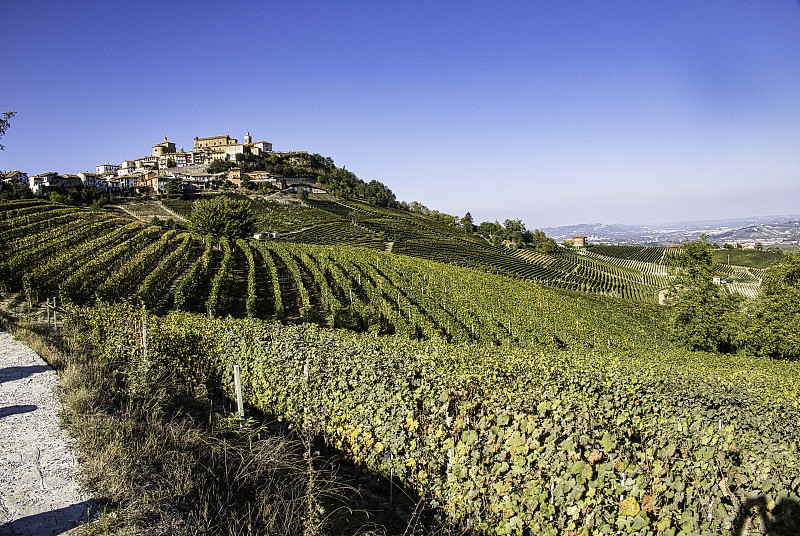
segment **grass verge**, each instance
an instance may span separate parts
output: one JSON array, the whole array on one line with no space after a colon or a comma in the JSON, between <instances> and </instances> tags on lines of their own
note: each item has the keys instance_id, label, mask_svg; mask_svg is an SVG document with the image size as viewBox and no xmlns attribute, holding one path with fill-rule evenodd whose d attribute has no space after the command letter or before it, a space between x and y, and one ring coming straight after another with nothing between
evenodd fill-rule
<instances>
[{"instance_id":1,"label":"grass verge","mask_svg":"<svg viewBox=\"0 0 800 536\"><path fill-rule=\"evenodd\" d=\"M155 372L159 380L131 396L128 389L129 364L123 361L99 362L91 345L80 337L80 323L70 323L57 335L37 324L2 313L0 323L40 355L60 373L65 406L61 416L62 424L76 440L86 487L104 503L104 514L95 522L85 527L81 534L274 534L278 535L322 534L326 523L323 505L331 501L343 490L327 472L310 466L301 441L273 434L265 427L234 419L223 411L219 401L198 394L167 371Z\"/></svg>"},{"instance_id":2,"label":"grass verge","mask_svg":"<svg viewBox=\"0 0 800 536\"><path fill-rule=\"evenodd\" d=\"M130 534L315 535L460 534L462 530L427 520L422 503L395 487L395 505L387 510L388 481L381 476L358 470L328 451L317 437L285 434L285 428L260 424L255 420L240 421L227 410L229 403L160 360L143 362L137 354L121 348L113 359L104 358L86 335L88 331L77 314L69 316L57 333L36 320L42 314L36 310L10 313L0 307L0 325L30 347L58 371L64 404L60 423L76 441L85 486L101 504L102 516L80 530L80 534Z\"/></svg>"}]
</instances>

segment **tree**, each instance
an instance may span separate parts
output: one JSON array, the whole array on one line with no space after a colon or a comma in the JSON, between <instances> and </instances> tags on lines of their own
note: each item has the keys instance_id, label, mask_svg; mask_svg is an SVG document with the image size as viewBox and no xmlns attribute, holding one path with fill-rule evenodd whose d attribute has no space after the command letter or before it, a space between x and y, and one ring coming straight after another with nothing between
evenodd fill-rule
<instances>
[{"instance_id":1,"label":"tree","mask_svg":"<svg viewBox=\"0 0 800 536\"><path fill-rule=\"evenodd\" d=\"M233 239L251 236L255 229L255 219L248 201L232 199L226 196L219 196L199 201L194 204L188 227L192 232L202 235L224 236Z\"/></svg>"},{"instance_id":2,"label":"tree","mask_svg":"<svg viewBox=\"0 0 800 536\"><path fill-rule=\"evenodd\" d=\"M738 294L732 293L713 281L713 253L705 235L701 235L699 239L685 244L683 253L677 256L674 262L681 270L672 287L667 304L669 308L669 331L672 338L693 350L717 351L730 352L736 348L739 308L743 298Z\"/></svg>"},{"instance_id":3,"label":"tree","mask_svg":"<svg viewBox=\"0 0 800 536\"><path fill-rule=\"evenodd\" d=\"M225 172L237 166L236 162L219 159L214 159L206 168L206 172L214 174Z\"/></svg>"},{"instance_id":4,"label":"tree","mask_svg":"<svg viewBox=\"0 0 800 536\"><path fill-rule=\"evenodd\" d=\"M475 228L472 216L471 216L470 212L466 212L466 214L459 220L463 228L467 233L472 234Z\"/></svg>"},{"instance_id":5,"label":"tree","mask_svg":"<svg viewBox=\"0 0 800 536\"><path fill-rule=\"evenodd\" d=\"M683 250L683 255L676 258L678 265L686 267L690 270L710 270L713 263L713 248L708 242L708 236L702 233L697 240L685 243Z\"/></svg>"},{"instance_id":6,"label":"tree","mask_svg":"<svg viewBox=\"0 0 800 536\"><path fill-rule=\"evenodd\" d=\"M542 231L535 229L533 233L527 233L531 236L529 241L535 250L541 253L550 254L555 252L558 247L554 239L546 236L546 234Z\"/></svg>"},{"instance_id":7,"label":"tree","mask_svg":"<svg viewBox=\"0 0 800 536\"><path fill-rule=\"evenodd\" d=\"M16 115L16 112L12 111L7 111L2 114L2 118L0 120L0 140L10 126L10 119ZM0 150L4 150L5 147L0 143Z\"/></svg>"},{"instance_id":8,"label":"tree","mask_svg":"<svg viewBox=\"0 0 800 536\"><path fill-rule=\"evenodd\" d=\"M167 180L164 196L169 199L175 199L181 197L183 188L181 179L177 177L173 176Z\"/></svg>"},{"instance_id":9,"label":"tree","mask_svg":"<svg viewBox=\"0 0 800 536\"><path fill-rule=\"evenodd\" d=\"M742 324L745 328L740 343L743 349L753 354L785 359L800 359L800 254L786 254L781 260L770 266L768 275L759 295L743 312Z\"/></svg>"}]
</instances>

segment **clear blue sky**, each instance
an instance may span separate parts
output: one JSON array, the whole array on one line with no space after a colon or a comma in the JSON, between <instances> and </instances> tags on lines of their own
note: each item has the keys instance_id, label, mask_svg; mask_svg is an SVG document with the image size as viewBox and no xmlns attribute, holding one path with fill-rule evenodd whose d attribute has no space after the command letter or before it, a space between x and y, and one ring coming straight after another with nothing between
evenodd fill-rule
<instances>
[{"instance_id":1,"label":"clear blue sky","mask_svg":"<svg viewBox=\"0 0 800 536\"><path fill-rule=\"evenodd\" d=\"M273 143L276 150L302 149L330 156L365 180L378 179L389 186L399 198L460 216L469 210L477 221L522 218L529 228L585 222L635 223L800 213L800 5L796 0L716 1L339 2L16 2L0 0L2 19L0 110L18 112L1 144L0 169L72 173L94 169L97 164L147 155L164 136L189 150L194 136L230 135L241 140L246 132Z\"/></svg>"}]
</instances>

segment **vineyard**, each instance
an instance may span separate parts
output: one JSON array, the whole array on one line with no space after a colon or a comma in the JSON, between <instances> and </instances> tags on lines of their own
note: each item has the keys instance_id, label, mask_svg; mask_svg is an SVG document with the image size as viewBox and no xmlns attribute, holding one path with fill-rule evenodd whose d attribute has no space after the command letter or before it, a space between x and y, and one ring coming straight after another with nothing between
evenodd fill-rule
<instances>
[{"instance_id":1,"label":"vineyard","mask_svg":"<svg viewBox=\"0 0 800 536\"><path fill-rule=\"evenodd\" d=\"M509 267L514 260L526 269L527 281L375 249L347 246L334 247L285 241L224 240L199 239L185 233L94 212L42 203L5 205L0 236L14 254L2 261L2 276L5 287L34 302L56 295L75 304L92 304L95 300L139 302L160 315L173 308L215 316L251 317L293 323L308 322L376 334L399 334L406 338L500 346L516 345L570 348L612 347L616 348L659 347L665 344L660 316L655 306L642 304L632 315L622 301L543 287L531 282L565 272L570 265L567 257L538 260L534 263L509 255L485 247L490 262ZM579 259L582 279L607 277L583 259ZM632 270L617 269L621 279L641 285ZM563 288L590 288L575 275ZM437 250L448 251L444 243Z\"/></svg>"},{"instance_id":2,"label":"vineyard","mask_svg":"<svg viewBox=\"0 0 800 536\"><path fill-rule=\"evenodd\" d=\"M681 248L593 245L585 249L560 248L553 254L542 254L530 249L514 249L493 245L480 237L469 234L459 228L428 217L399 210L377 207L351 200L333 200L311 199L305 201L252 199L239 194L223 194L249 201L260 232L276 232L281 242L336 246L347 245L394 253L533 282L555 288L622 298L645 303L656 303L660 292L671 284L674 274L674 256L680 254ZM721 263L718 255L717 274L726 281L728 290L751 298L756 295L765 275L763 268L749 268ZM191 213L191 201L165 200L164 204L187 218Z\"/></svg>"},{"instance_id":3,"label":"vineyard","mask_svg":"<svg viewBox=\"0 0 800 536\"><path fill-rule=\"evenodd\" d=\"M2 277L6 287L35 301L55 295L79 304L91 304L95 299L141 301L150 309L161 314L173 308L219 316L256 317L293 323L311 321L330 326L383 334L399 333L413 339L438 339L494 345L521 344L594 347L603 344L616 347L661 344L660 318L653 306L660 290L669 286L675 272L668 260L673 248L643 248L631 246L594 246L587 250L560 248L550 256L529 249L509 250L422 217L351 202L316 200L307 205L261 203L261 209L275 216L291 210L295 218L311 214L313 224L280 235L282 239L265 241L204 239L111 215L39 201L18 201L3 205L0 237L14 254L2 262ZM717 264L715 269L730 290L753 298L767 273L763 269ZM640 302L639 313L633 315L613 297ZM618 322L617 314L627 315L624 322ZM634 327L620 331L619 324Z\"/></svg>"},{"instance_id":4,"label":"vineyard","mask_svg":"<svg viewBox=\"0 0 800 536\"><path fill-rule=\"evenodd\" d=\"M244 398L251 406L296 426L314 430L328 448L344 453L362 466L394 478L449 520L478 534L618 534L657 535L734 533L752 517L782 529L774 534L796 534L800 526L796 506L800 501L800 445L796 432L800 391L798 363L667 349L536 349L454 345L435 341L410 341L403 337L378 337L306 324L290 327L252 319L209 319L207 315L173 312L164 317L147 317L150 359L193 374L232 395L232 365L240 365ZM93 308L77 322L113 359L121 346L135 348L144 313L119 305ZM753 502L765 505L755 512Z\"/></svg>"},{"instance_id":5,"label":"vineyard","mask_svg":"<svg viewBox=\"0 0 800 536\"><path fill-rule=\"evenodd\" d=\"M0 204L0 282L4 295L30 307L54 295L81 312L66 317L97 346L100 359L147 359L137 370L158 376L160 366L231 395L233 365L240 365L245 400L253 408L295 426L310 427L325 445L371 471L392 475L411 494L466 530L496 534L713 534L734 530L754 515L750 500L763 500L762 523L789 518L789 530L800 529L790 515L800 499L800 446L796 432L800 403L800 372L796 363L736 355L709 354L678 349L667 340L662 312L650 295L671 282L670 248L559 250L553 255L497 247L435 221L346 201L311 201L299 210L313 217L309 226L294 220L279 240L203 238L102 212L28 200ZM716 265L715 269L742 289L756 288L765 276L763 269ZM281 208L264 205L276 220Z\"/></svg>"}]
</instances>

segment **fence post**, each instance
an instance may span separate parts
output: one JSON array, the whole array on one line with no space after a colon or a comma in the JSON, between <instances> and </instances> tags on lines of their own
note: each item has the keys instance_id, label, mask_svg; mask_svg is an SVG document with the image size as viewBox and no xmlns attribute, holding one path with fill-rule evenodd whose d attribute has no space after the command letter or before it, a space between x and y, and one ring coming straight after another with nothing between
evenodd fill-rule
<instances>
[{"instance_id":1,"label":"fence post","mask_svg":"<svg viewBox=\"0 0 800 536\"><path fill-rule=\"evenodd\" d=\"M389 491L389 511L392 512L394 511L393 498L393 481L394 455L392 452L390 455L390 468Z\"/></svg>"},{"instance_id":2,"label":"fence post","mask_svg":"<svg viewBox=\"0 0 800 536\"><path fill-rule=\"evenodd\" d=\"M48 328L50 327L50 305L49 298L46 298L46 313Z\"/></svg>"},{"instance_id":3,"label":"fence post","mask_svg":"<svg viewBox=\"0 0 800 536\"><path fill-rule=\"evenodd\" d=\"M244 418L243 398L242 393L241 383L240 376L240 368L238 364L236 364L233 369L234 373L234 377L235 391L237 407L237 412L240 418Z\"/></svg>"}]
</instances>

